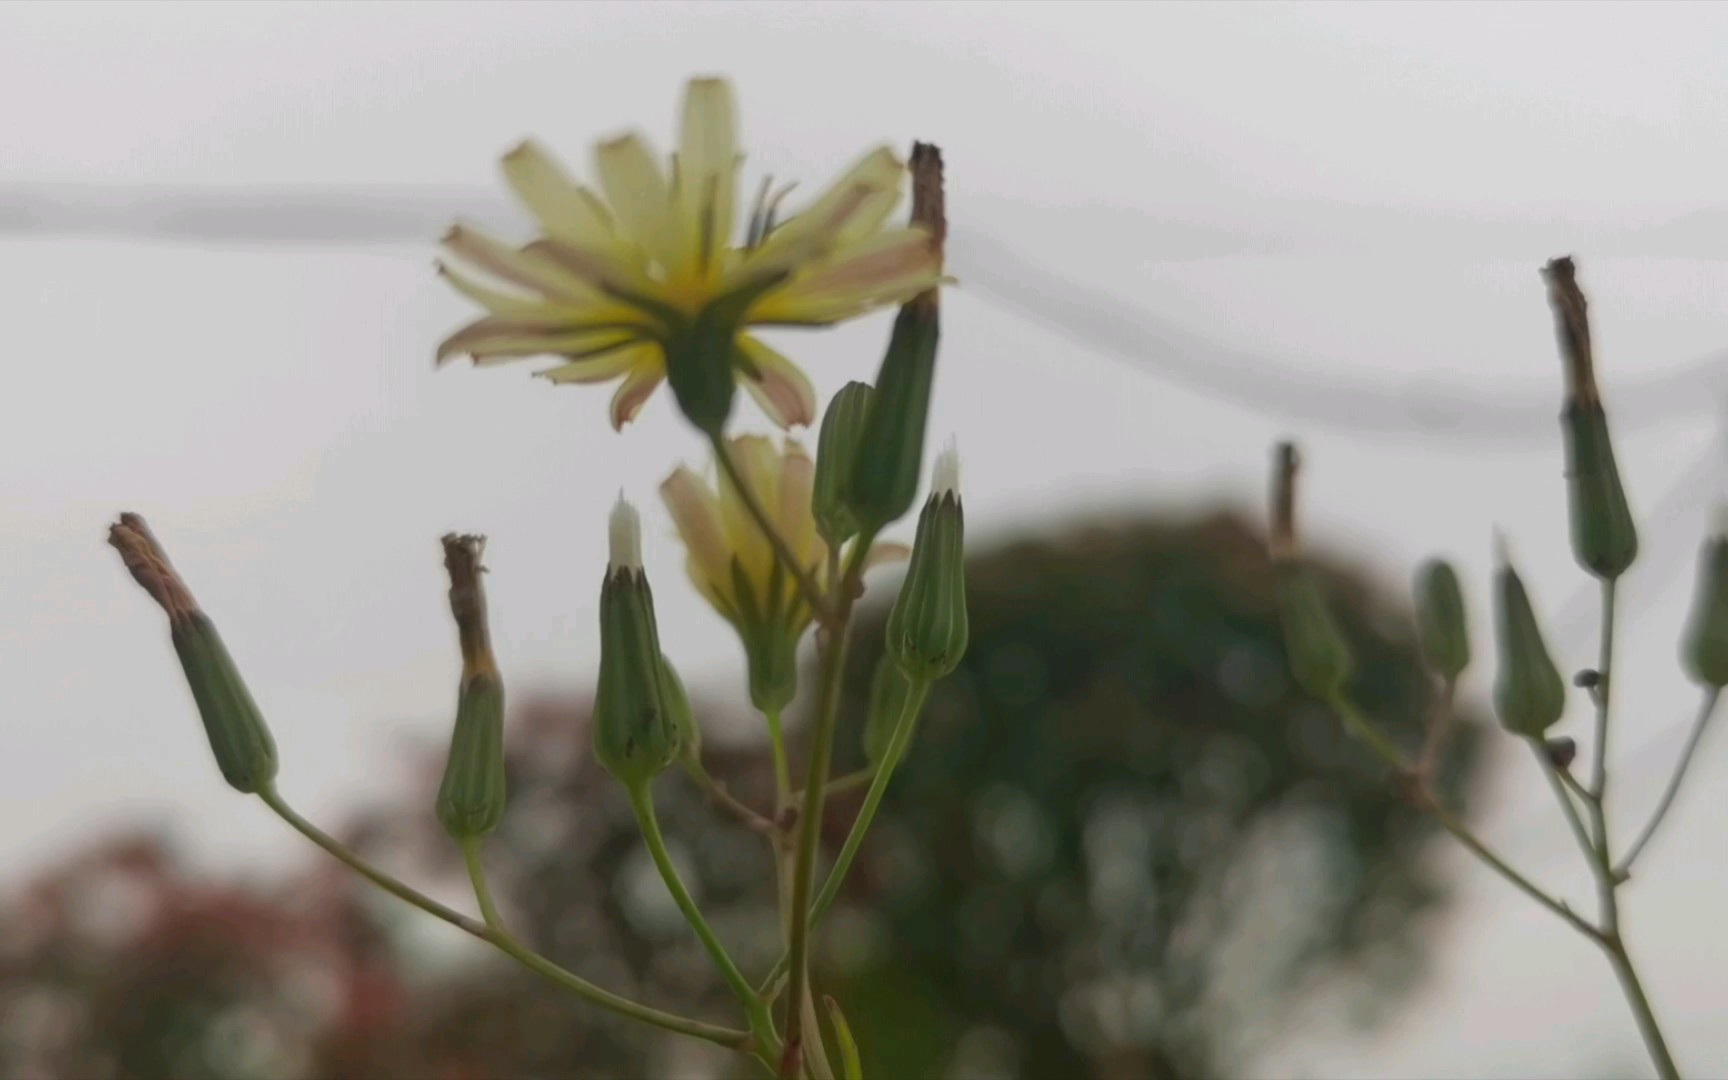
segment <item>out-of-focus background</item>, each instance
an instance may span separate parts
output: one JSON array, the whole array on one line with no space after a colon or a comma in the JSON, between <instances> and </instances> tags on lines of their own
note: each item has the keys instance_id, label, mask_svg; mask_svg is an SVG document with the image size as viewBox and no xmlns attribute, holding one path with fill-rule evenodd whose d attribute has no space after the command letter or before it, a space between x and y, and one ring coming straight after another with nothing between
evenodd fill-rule
<instances>
[{"instance_id":1,"label":"out-of-focus background","mask_svg":"<svg viewBox=\"0 0 1728 1080\"><path fill-rule=\"evenodd\" d=\"M0 298L12 376L0 400L0 677L9 692L0 788L0 1071L21 1077L710 1075L726 1063L575 1007L500 969L463 939L356 890L262 808L230 793L213 770L155 615L101 541L118 509L144 512L221 626L278 733L286 795L454 904L464 899L428 811L457 671L436 538L449 529L486 531L499 656L514 689L515 805L495 851L507 904L553 956L602 981L720 1017L726 1011L582 750L606 507L620 487L646 506L666 643L703 703L717 771L748 793L762 766L733 638L680 580L681 555L651 492L674 463L702 456L662 395L623 436L608 430L603 392L550 388L519 370L432 372L431 347L468 313L430 273L436 235L457 215L522 231L494 170L499 154L532 133L581 169L595 137L637 126L666 145L682 81L720 71L739 88L749 171L819 183L874 141L933 140L947 156L954 274L932 428L963 447L977 635L965 668L939 693L823 961L884 1076L1635 1076L1647 1066L1610 972L1589 947L1399 808L1370 762L1283 679L1258 526L1270 443L1294 434L1306 449L1304 523L1376 664L1363 692L1408 730L1429 695L1410 661L1407 578L1422 557L1443 551L1466 572L1479 644L1464 703L1480 715L1486 690L1490 529L1505 529L1567 663L1584 667L1595 648L1592 590L1566 550L1554 337L1537 270L1553 254L1577 255L1646 554L1626 581L1614 813L1624 836L1655 801L1696 699L1674 660L1698 539L1722 490L1728 146L1712 137L1728 98L1719 63L1728 10L1694 5L443 5L5 5L0 22ZM1704 1075L1726 1064L1728 855L1708 809L1728 794L1728 766L1708 743L1678 813L1630 889L1629 933L1683 1066ZM1540 778L1491 728L1462 742L1451 777L1482 833L1540 879L1583 900L1590 887ZM764 967L760 852L668 777L667 817L730 941ZM824 396L873 371L887 327L882 319L783 340Z\"/></svg>"}]
</instances>

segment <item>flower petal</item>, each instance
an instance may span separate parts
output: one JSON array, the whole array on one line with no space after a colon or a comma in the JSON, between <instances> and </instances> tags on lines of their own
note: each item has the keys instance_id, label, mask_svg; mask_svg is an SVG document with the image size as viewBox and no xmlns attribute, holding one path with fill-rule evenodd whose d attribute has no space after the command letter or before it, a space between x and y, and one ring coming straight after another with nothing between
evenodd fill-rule
<instances>
[{"instance_id":1,"label":"flower petal","mask_svg":"<svg viewBox=\"0 0 1728 1080\"><path fill-rule=\"evenodd\" d=\"M468 324L444 340L438 347L435 361L441 365L459 355L470 355L477 363L542 355L579 356L612 349L638 339L638 332L623 330L594 330L554 323L490 316Z\"/></svg>"},{"instance_id":2,"label":"flower petal","mask_svg":"<svg viewBox=\"0 0 1728 1080\"><path fill-rule=\"evenodd\" d=\"M543 257L521 252L502 241L474 227L457 224L443 238L443 245L463 260L503 281L540 293L553 300L585 307L595 302L598 297L592 285Z\"/></svg>"},{"instance_id":3,"label":"flower petal","mask_svg":"<svg viewBox=\"0 0 1728 1080\"><path fill-rule=\"evenodd\" d=\"M871 547L864 559L863 570L867 571L877 566L909 560L911 553L911 546L897 542L877 542Z\"/></svg>"},{"instance_id":4,"label":"flower petal","mask_svg":"<svg viewBox=\"0 0 1728 1080\"><path fill-rule=\"evenodd\" d=\"M603 202L574 182L554 158L530 139L520 144L502 158L501 167L507 181L517 196L552 237L580 245L601 246L612 240L614 234L611 216Z\"/></svg>"},{"instance_id":5,"label":"flower petal","mask_svg":"<svg viewBox=\"0 0 1728 1080\"><path fill-rule=\"evenodd\" d=\"M691 246L683 228L683 220L674 210L667 180L643 141L638 136L630 135L600 143L596 149L596 167L602 190L614 213L616 225L623 238L633 241L651 258L669 271L687 265Z\"/></svg>"},{"instance_id":6,"label":"flower petal","mask_svg":"<svg viewBox=\"0 0 1728 1080\"><path fill-rule=\"evenodd\" d=\"M665 378L663 356L657 344L645 343L624 351L630 356L628 376L621 382L611 401L611 421L615 431L619 431L636 417L643 405Z\"/></svg>"},{"instance_id":7,"label":"flower petal","mask_svg":"<svg viewBox=\"0 0 1728 1080\"><path fill-rule=\"evenodd\" d=\"M685 94L678 161L679 200L685 215L685 224L704 265L730 242L736 208L735 184L739 161L737 142L737 111L730 85L721 78L691 79Z\"/></svg>"},{"instance_id":8,"label":"flower petal","mask_svg":"<svg viewBox=\"0 0 1728 1080\"><path fill-rule=\"evenodd\" d=\"M893 205L884 210L882 203L888 192L897 195L906 166L884 145L867 154L850 168L807 208L775 228L764 241L752 263L759 260L765 265L788 265L820 251L840 236L856 230L858 223L872 221L879 225Z\"/></svg>"},{"instance_id":9,"label":"flower petal","mask_svg":"<svg viewBox=\"0 0 1728 1080\"><path fill-rule=\"evenodd\" d=\"M689 555L687 568L697 588L729 599L731 588L730 563L731 555L720 513L719 503L711 489L691 469L681 466L660 486L660 493Z\"/></svg>"},{"instance_id":10,"label":"flower petal","mask_svg":"<svg viewBox=\"0 0 1728 1080\"><path fill-rule=\"evenodd\" d=\"M824 553L814 550L819 546L812 509L814 463L796 440L786 439L783 452L778 487L778 505L773 509L777 526L799 563L807 567L820 562Z\"/></svg>"},{"instance_id":11,"label":"flower petal","mask_svg":"<svg viewBox=\"0 0 1728 1080\"><path fill-rule=\"evenodd\" d=\"M633 350L624 348L613 348L573 360L560 366L535 373L537 377L543 378L555 384L587 384L605 382L628 374L640 360L632 355Z\"/></svg>"},{"instance_id":12,"label":"flower petal","mask_svg":"<svg viewBox=\"0 0 1728 1080\"><path fill-rule=\"evenodd\" d=\"M902 302L942 281L941 260L927 232L916 227L881 233L836 252L830 262L767 294L751 311L750 322L806 324L837 321L879 306Z\"/></svg>"},{"instance_id":13,"label":"flower petal","mask_svg":"<svg viewBox=\"0 0 1728 1080\"><path fill-rule=\"evenodd\" d=\"M490 287L448 263L440 261L437 265L437 272L455 290L493 314L502 316L549 319L580 311L581 307L554 302L531 294L504 292Z\"/></svg>"},{"instance_id":14,"label":"flower petal","mask_svg":"<svg viewBox=\"0 0 1728 1080\"><path fill-rule=\"evenodd\" d=\"M736 344L749 366L740 365L737 370L738 379L772 421L782 428L811 424L815 418L816 405L813 387L801 370L788 359L753 336L740 334Z\"/></svg>"},{"instance_id":15,"label":"flower petal","mask_svg":"<svg viewBox=\"0 0 1728 1080\"><path fill-rule=\"evenodd\" d=\"M725 472L721 470L719 482L719 508L733 556L738 560L746 578L765 596L774 558L772 546ZM778 503L777 493L779 476L780 458L769 438L759 435L745 435L729 439L726 445L746 487L771 516Z\"/></svg>"}]
</instances>

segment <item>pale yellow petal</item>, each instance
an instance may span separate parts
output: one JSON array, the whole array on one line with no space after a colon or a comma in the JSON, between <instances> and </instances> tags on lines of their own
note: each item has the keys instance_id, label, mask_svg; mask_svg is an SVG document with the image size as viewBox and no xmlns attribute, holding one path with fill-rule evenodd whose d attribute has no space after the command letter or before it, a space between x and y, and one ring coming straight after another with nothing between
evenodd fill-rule
<instances>
[{"instance_id":1,"label":"pale yellow petal","mask_svg":"<svg viewBox=\"0 0 1728 1080\"><path fill-rule=\"evenodd\" d=\"M525 292L518 293L501 291L490 287L448 263L438 262L437 267L438 274L455 290L496 316L549 319L582 311L582 306L556 302Z\"/></svg>"},{"instance_id":2,"label":"pale yellow petal","mask_svg":"<svg viewBox=\"0 0 1728 1080\"><path fill-rule=\"evenodd\" d=\"M831 260L765 295L752 309L748 320L754 323L822 323L847 318L884 305L900 303L942 282L941 261L926 232L915 227L883 233L835 252Z\"/></svg>"},{"instance_id":3,"label":"pale yellow petal","mask_svg":"<svg viewBox=\"0 0 1728 1080\"><path fill-rule=\"evenodd\" d=\"M442 364L457 356L472 356L477 364L542 355L585 355L626 344L640 337L636 332L613 330L591 330L527 320L490 316L468 324L444 340L437 349L436 361Z\"/></svg>"},{"instance_id":4,"label":"pale yellow petal","mask_svg":"<svg viewBox=\"0 0 1728 1080\"><path fill-rule=\"evenodd\" d=\"M554 158L531 139L522 143L502 159L502 169L512 190L552 237L576 244L599 247L613 239L613 229L610 215L603 203L574 182Z\"/></svg>"},{"instance_id":5,"label":"pale yellow petal","mask_svg":"<svg viewBox=\"0 0 1728 1080\"><path fill-rule=\"evenodd\" d=\"M730 565L731 552L720 516L719 502L711 489L690 469L680 466L660 487L661 495L688 553L691 578L702 588L724 598L731 597Z\"/></svg>"},{"instance_id":6,"label":"pale yellow petal","mask_svg":"<svg viewBox=\"0 0 1728 1080\"><path fill-rule=\"evenodd\" d=\"M663 357L658 345L642 344L626 350L631 356L628 375L620 384L611 402L610 413L612 425L617 432L635 418L643 405L664 379Z\"/></svg>"},{"instance_id":7,"label":"pale yellow petal","mask_svg":"<svg viewBox=\"0 0 1728 1080\"><path fill-rule=\"evenodd\" d=\"M800 564L808 568L821 560L815 550L818 542L811 504L814 479L814 463L797 441L788 439L784 449L777 492L776 525Z\"/></svg>"},{"instance_id":8,"label":"pale yellow petal","mask_svg":"<svg viewBox=\"0 0 1728 1080\"><path fill-rule=\"evenodd\" d=\"M604 382L629 374L640 360L632 355L632 349L615 347L609 350L568 362L562 365L535 374L555 384L588 384Z\"/></svg>"},{"instance_id":9,"label":"pale yellow petal","mask_svg":"<svg viewBox=\"0 0 1728 1080\"><path fill-rule=\"evenodd\" d=\"M720 472L719 505L730 548L740 563L746 577L760 594L765 594L774 558L772 547L742 498L725 473ZM743 479L746 487L770 514L777 503L779 456L767 436L747 435L728 440L727 448Z\"/></svg>"},{"instance_id":10,"label":"pale yellow petal","mask_svg":"<svg viewBox=\"0 0 1728 1080\"><path fill-rule=\"evenodd\" d=\"M599 299L593 283L540 256L519 251L508 244L472 226L456 225L443 238L443 245L461 259L505 282L540 293L553 300L585 307Z\"/></svg>"},{"instance_id":11,"label":"pale yellow petal","mask_svg":"<svg viewBox=\"0 0 1728 1080\"><path fill-rule=\"evenodd\" d=\"M814 389L802 371L787 358L753 336L741 335L736 343L748 366L742 364L737 367L737 378L772 421L782 428L811 424L815 418L816 406Z\"/></svg>"},{"instance_id":12,"label":"pale yellow petal","mask_svg":"<svg viewBox=\"0 0 1728 1080\"><path fill-rule=\"evenodd\" d=\"M596 168L602 190L613 211L616 227L624 238L632 241L664 269L671 270L688 265L691 247L681 215L675 212L667 179L646 145L638 136L630 135L600 143L596 150Z\"/></svg>"},{"instance_id":13,"label":"pale yellow petal","mask_svg":"<svg viewBox=\"0 0 1728 1080\"><path fill-rule=\"evenodd\" d=\"M730 85L722 78L693 79L686 87L678 162L679 199L685 215L685 225L704 264L731 241L736 209L736 178L739 161L736 107Z\"/></svg>"},{"instance_id":14,"label":"pale yellow petal","mask_svg":"<svg viewBox=\"0 0 1728 1080\"><path fill-rule=\"evenodd\" d=\"M759 259L766 265L779 265L807 257L806 252L818 252L843 235L856 235L861 223L873 221L878 226L891 208L883 209L883 200L891 193L897 193L905 167L889 148L885 146L868 153L851 167L808 207L774 229L752 261Z\"/></svg>"}]
</instances>

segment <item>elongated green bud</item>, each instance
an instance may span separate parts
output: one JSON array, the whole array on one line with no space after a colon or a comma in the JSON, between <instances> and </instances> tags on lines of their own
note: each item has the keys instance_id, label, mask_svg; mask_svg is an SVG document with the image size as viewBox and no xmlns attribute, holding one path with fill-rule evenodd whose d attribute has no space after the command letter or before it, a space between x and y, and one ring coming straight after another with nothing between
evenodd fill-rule
<instances>
[{"instance_id":1,"label":"elongated green bud","mask_svg":"<svg viewBox=\"0 0 1728 1080\"><path fill-rule=\"evenodd\" d=\"M850 497L860 528L875 531L905 515L914 503L922 469L922 455L940 333L938 291L934 288L905 303L897 316L864 421L853 474ZM941 157L938 148L921 142L914 147L910 162L913 178L912 223L926 227L940 252L945 236Z\"/></svg>"},{"instance_id":2,"label":"elongated green bud","mask_svg":"<svg viewBox=\"0 0 1728 1080\"><path fill-rule=\"evenodd\" d=\"M906 576L886 623L886 649L907 676L920 681L933 681L950 673L962 661L968 642L969 626L965 592L964 519L958 487L959 467L957 450L952 445L939 455L934 470L933 490L922 511Z\"/></svg>"},{"instance_id":3,"label":"elongated green bud","mask_svg":"<svg viewBox=\"0 0 1728 1080\"><path fill-rule=\"evenodd\" d=\"M679 741L679 751L682 757L699 763L701 759L701 733L696 721L684 684L670 660L662 654L661 658L664 699L672 717Z\"/></svg>"},{"instance_id":4,"label":"elongated green bud","mask_svg":"<svg viewBox=\"0 0 1728 1080\"><path fill-rule=\"evenodd\" d=\"M859 521L850 501L850 487L866 416L874 392L868 384L854 381L846 384L830 402L821 424L812 499L812 512L819 532L830 548L836 550L859 532Z\"/></svg>"},{"instance_id":5,"label":"elongated green bud","mask_svg":"<svg viewBox=\"0 0 1728 1080\"><path fill-rule=\"evenodd\" d=\"M1557 258L1548 264L1544 273L1555 315L1560 346L1566 366L1566 400L1561 419L1564 438L1572 541L1575 558L1587 571L1606 581L1622 575L1637 557L1638 543L1636 529L1617 467L1605 411L1595 377L1586 301L1576 281L1575 266L1570 258Z\"/></svg>"},{"instance_id":6,"label":"elongated green bud","mask_svg":"<svg viewBox=\"0 0 1728 1080\"><path fill-rule=\"evenodd\" d=\"M1722 528L1704 542L1701 552L1698 584L1684 642L1684 656L1690 672L1698 682L1719 688L1728 685L1728 528Z\"/></svg>"},{"instance_id":7,"label":"elongated green bud","mask_svg":"<svg viewBox=\"0 0 1728 1080\"><path fill-rule=\"evenodd\" d=\"M1296 483L1299 461L1295 445L1282 441L1275 448L1268 547L1274 569L1274 592L1284 640L1288 666L1297 685L1316 698L1331 700L1340 692L1354 670L1353 653L1332 614L1314 572L1300 560L1295 517Z\"/></svg>"},{"instance_id":8,"label":"elongated green bud","mask_svg":"<svg viewBox=\"0 0 1728 1080\"><path fill-rule=\"evenodd\" d=\"M1538 739L1563 715L1565 707L1565 682L1550 655L1525 586L1502 549L1501 566L1497 574L1496 615L1499 668L1494 689L1495 706L1504 728L1516 734Z\"/></svg>"},{"instance_id":9,"label":"elongated green bud","mask_svg":"<svg viewBox=\"0 0 1728 1080\"><path fill-rule=\"evenodd\" d=\"M652 595L641 561L639 520L634 508L620 498L610 521L611 559L604 579L600 604L601 660L594 705L593 744L596 759L618 780L633 789L647 784L673 760L679 749L678 727L665 695L666 685Z\"/></svg>"},{"instance_id":10,"label":"elongated green bud","mask_svg":"<svg viewBox=\"0 0 1728 1080\"><path fill-rule=\"evenodd\" d=\"M1317 579L1309 568L1297 562L1288 562L1277 567L1275 589L1289 668L1297 684L1314 697L1329 701L1340 692L1353 671L1352 651L1333 617Z\"/></svg>"},{"instance_id":11,"label":"elongated green bud","mask_svg":"<svg viewBox=\"0 0 1728 1080\"><path fill-rule=\"evenodd\" d=\"M490 835L501 819L507 802L503 737L504 689L491 648L481 562L485 542L483 537L448 535L442 539L450 585L449 597L462 655L462 672L454 726L445 770L436 801L436 816L448 834L459 841Z\"/></svg>"},{"instance_id":12,"label":"elongated green bud","mask_svg":"<svg viewBox=\"0 0 1728 1080\"><path fill-rule=\"evenodd\" d=\"M873 765L879 765L885 757L899 720L911 695L912 685L894 657L884 653L878 660L873 674L867 716L862 738L863 747L867 760Z\"/></svg>"},{"instance_id":13,"label":"elongated green bud","mask_svg":"<svg viewBox=\"0 0 1728 1080\"><path fill-rule=\"evenodd\" d=\"M1417 573L1415 591L1419 640L1425 662L1434 673L1449 681L1455 681L1470 663L1470 652L1466 611L1458 576L1449 562L1435 558L1423 565Z\"/></svg>"},{"instance_id":14,"label":"elongated green bud","mask_svg":"<svg viewBox=\"0 0 1728 1080\"><path fill-rule=\"evenodd\" d=\"M129 573L168 616L172 640L218 767L227 783L242 794L255 794L270 787L279 769L275 744L260 711L211 620L200 608L140 516L126 512L110 529L109 543L118 550Z\"/></svg>"}]
</instances>

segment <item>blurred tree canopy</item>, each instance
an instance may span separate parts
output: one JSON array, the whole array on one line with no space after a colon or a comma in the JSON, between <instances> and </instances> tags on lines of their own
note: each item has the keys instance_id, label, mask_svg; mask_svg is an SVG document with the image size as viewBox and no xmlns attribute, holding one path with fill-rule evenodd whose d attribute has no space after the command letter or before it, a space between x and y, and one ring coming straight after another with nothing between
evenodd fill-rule
<instances>
[{"instance_id":1,"label":"blurred tree canopy","mask_svg":"<svg viewBox=\"0 0 1728 1080\"><path fill-rule=\"evenodd\" d=\"M1382 767L1286 679L1263 539L1231 516L1184 524L1113 524L998 548L968 560L972 643L963 667L934 689L914 744L822 938L820 983L844 1002L874 1080L932 1077L1202 1078L1232 1075L1265 1050L1293 1006L1322 984L1383 1010L1422 973L1420 915L1444 898L1425 851L1436 830L1396 796ZM71 859L27 887L0 911L0 1075L21 1080L374 1078L447 1079L749 1076L742 1062L575 1002L455 931L378 894L317 853L299 877L269 886L199 881L158 837L128 837ZM732 1004L646 859L622 795L586 755L587 703L536 699L516 708L511 721L510 810L485 854L505 916L525 940L584 977L661 1007L732 1023ZM771 864L763 841L712 809L673 771L655 786L663 822L708 917L747 972L763 973L779 953ZM1417 663L1406 605L1333 568L1334 603L1360 654L1359 699L1413 745L1433 689ZM371 808L340 832L357 847L449 900L464 900L455 854L430 813L443 747L412 748L410 800ZM842 745L853 761L888 597L867 597L845 705ZM766 807L773 785L762 754L711 747L708 768L744 801ZM1478 728L1461 724L1446 787L1463 790L1474 766ZM831 851L843 838L859 799L836 797L826 824Z\"/></svg>"}]
</instances>

